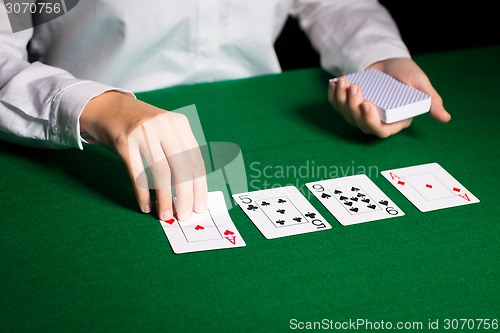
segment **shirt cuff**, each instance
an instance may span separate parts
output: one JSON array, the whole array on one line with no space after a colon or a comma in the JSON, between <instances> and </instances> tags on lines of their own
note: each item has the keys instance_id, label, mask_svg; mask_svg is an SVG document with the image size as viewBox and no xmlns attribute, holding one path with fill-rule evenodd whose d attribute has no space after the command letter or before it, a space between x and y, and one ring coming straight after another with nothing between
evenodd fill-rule
<instances>
[{"instance_id":1,"label":"shirt cuff","mask_svg":"<svg viewBox=\"0 0 500 333\"><path fill-rule=\"evenodd\" d=\"M80 81L64 88L56 94L53 100L53 104L49 120L48 137L51 142L70 147L78 147L81 151L83 148L83 143L90 143L80 136L80 117L83 110L87 104L91 99L100 95L108 91L116 91L124 93L136 98L132 92L95 82L89 81Z\"/></svg>"},{"instance_id":2,"label":"shirt cuff","mask_svg":"<svg viewBox=\"0 0 500 333\"><path fill-rule=\"evenodd\" d=\"M364 70L369 66L377 62L395 58L412 58L406 46L398 43L385 43L382 45L367 45L356 50L352 50L351 54L345 64L342 72L343 75Z\"/></svg>"}]
</instances>

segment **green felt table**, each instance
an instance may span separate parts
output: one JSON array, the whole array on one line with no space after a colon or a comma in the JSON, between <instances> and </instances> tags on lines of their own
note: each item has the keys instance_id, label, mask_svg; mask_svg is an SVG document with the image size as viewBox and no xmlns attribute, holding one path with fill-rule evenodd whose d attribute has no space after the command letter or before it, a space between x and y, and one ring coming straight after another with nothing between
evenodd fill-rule
<instances>
[{"instance_id":1,"label":"green felt table","mask_svg":"<svg viewBox=\"0 0 500 333\"><path fill-rule=\"evenodd\" d=\"M412 127L388 139L375 139L347 125L329 106L326 97L328 75L317 67L246 79L173 88L137 94L140 99L169 110L196 103L206 139L210 142L232 142L241 147L251 190L293 184L304 192L306 183L317 179L313 165L349 173L370 170L370 178L407 214L402 217L342 227L314 197L309 200L332 225L330 230L270 240L265 239L238 206L228 212L248 245L240 248L174 255L156 216L139 213L126 171L118 157L103 148L92 146L79 150L39 150L0 142L0 164L2 185L0 189L0 331L53 332L277 332L290 330L292 323L321 321L346 322L364 319L373 322L422 322L425 329L430 320L460 319L500 319L499 182L497 172L499 160L499 104L500 46L422 55L415 58L432 79L453 118L447 125L436 122L427 114L415 118ZM380 171L437 161L482 201L476 204L421 213L380 175ZM286 167L307 170L298 177L278 171Z\"/></svg>"}]
</instances>

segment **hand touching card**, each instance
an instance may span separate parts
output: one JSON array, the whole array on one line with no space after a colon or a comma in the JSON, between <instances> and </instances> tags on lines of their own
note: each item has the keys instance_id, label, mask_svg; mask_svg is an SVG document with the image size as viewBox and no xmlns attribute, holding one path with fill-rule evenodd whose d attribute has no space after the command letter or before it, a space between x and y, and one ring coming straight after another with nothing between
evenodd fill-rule
<instances>
[{"instance_id":1,"label":"hand touching card","mask_svg":"<svg viewBox=\"0 0 500 333\"><path fill-rule=\"evenodd\" d=\"M391 170L383 171L382 175L390 182L409 200L421 211L424 212L445 208L476 203L480 201L436 162L422 165L415 166Z\"/></svg>"},{"instance_id":2,"label":"hand touching card","mask_svg":"<svg viewBox=\"0 0 500 333\"><path fill-rule=\"evenodd\" d=\"M296 187L291 186L284 187L245 193L234 194L233 198L266 238L270 239L330 229L331 227L326 221L299 191Z\"/></svg>"},{"instance_id":3,"label":"hand touching card","mask_svg":"<svg viewBox=\"0 0 500 333\"><path fill-rule=\"evenodd\" d=\"M308 183L306 185L309 189L318 199L342 225L349 225L377 220L394 217L403 216L404 212L389 199L366 175L357 175L353 176L339 178Z\"/></svg>"},{"instance_id":4,"label":"hand touching card","mask_svg":"<svg viewBox=\"0 0 500 333\"><path fill-rule=\"evenodd\" d=\"M206 212L201 214L194 213L191 220L181 222L174 218L166 221L160 221L166 235L174 252L178 254L183 253L209 250L238 247L242 247L246 245L230 217L227 210L222 192L208 192L208 207Z\"/></svg>"}]
</instances>

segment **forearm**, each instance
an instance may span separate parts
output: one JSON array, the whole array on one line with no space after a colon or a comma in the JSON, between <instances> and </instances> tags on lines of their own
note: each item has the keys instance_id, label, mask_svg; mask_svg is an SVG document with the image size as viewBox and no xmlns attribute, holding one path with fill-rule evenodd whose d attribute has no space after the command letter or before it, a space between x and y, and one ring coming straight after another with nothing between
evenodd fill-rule
<instances>
[{"instance_id":1,"label":"forearm","mask_svg":"<svg viewBox=\"0 0 500 333\"><path fill-rule=\"evenodd\" d=\"M3 82L0 92L0 137L4 140L20 144L48 148L83 147L80 136L79 119L82 111L89 100L107 91L115 88L88 81L78 80L65 71L38 63L27 65L7 81ZM0 64L0 73L3 68Z\"/></svg>"}]
</instances>

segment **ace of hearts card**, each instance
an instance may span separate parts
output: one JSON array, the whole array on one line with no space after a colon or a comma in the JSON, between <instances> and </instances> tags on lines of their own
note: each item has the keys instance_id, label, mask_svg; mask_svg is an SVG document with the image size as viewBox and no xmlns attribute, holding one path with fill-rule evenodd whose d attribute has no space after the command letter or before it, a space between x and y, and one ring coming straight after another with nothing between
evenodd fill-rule
<instances>
[{"instance_id":1,"label":"ace of hearts card","mask_svg":"<svg viewBox=\"0 0 500 333\"><path fill-rule=\"evenodd\" d=\"M220 191L208 193L208 207L205 212L200 214L194 213L190 221L179 221L174 217L166 221L160 220L161 225L174 252L178 254L183 253L240 247L247 246L231 219L226 207L223 193ZM174 205L176 200L174 197Z\"/></svg>"}]
</instances>

